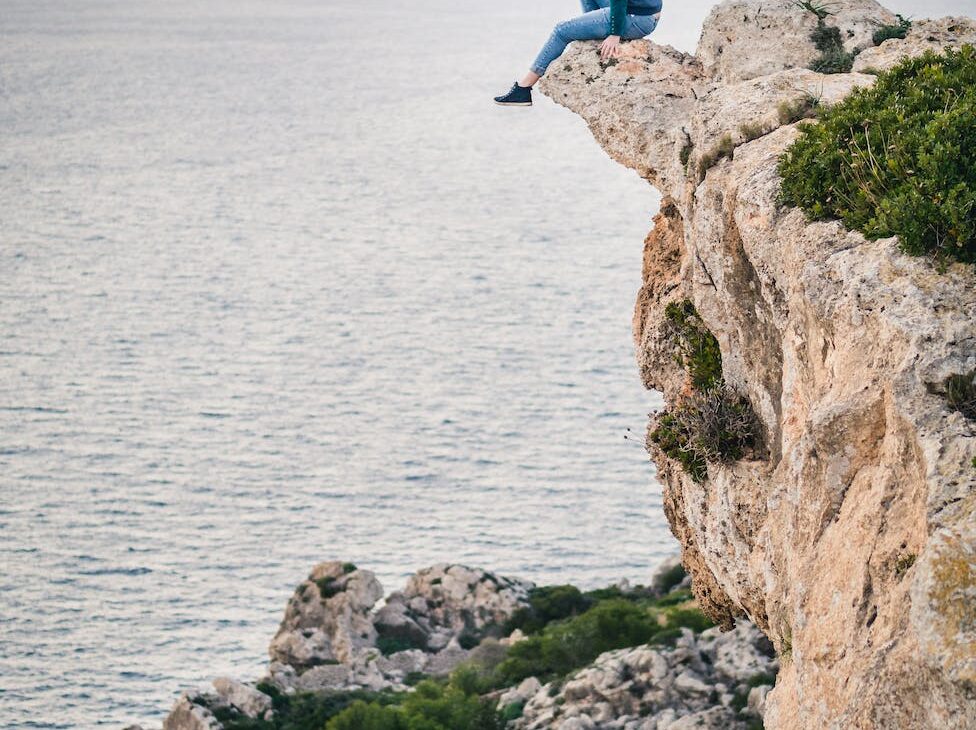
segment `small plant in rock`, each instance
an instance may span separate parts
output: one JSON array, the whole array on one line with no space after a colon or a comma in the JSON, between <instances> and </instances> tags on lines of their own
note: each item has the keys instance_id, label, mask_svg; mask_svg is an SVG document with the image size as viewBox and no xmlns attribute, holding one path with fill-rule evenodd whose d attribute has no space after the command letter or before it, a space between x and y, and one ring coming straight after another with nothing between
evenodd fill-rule
<instances>
[{"instance_id":1,"label":"small plant in rock","mask_svg":"<svg viewBox=\"0 0 976 730\"><path fill-rule=\"evenodd\" d=\"M721 160L726 158L732 159L735 148L735 143L731 134L725 134L720 139L716 146L706 153L699 159L698 168L698 178L704 178L705 174Z\"/></svg>"},{"instance_id":2,"label":"small plant in rock","mask_svg":"<svg viewBox=\"0 0 976 730\"><path fill-rule=\"evenodd\" d=\"M664 336L671 341L677 353L679 363L688 371L695 389L706 390L722 381L722 364L721 353L718 341L707 327L690 300L680 300L668 304L665 309Z\"/></svg>"},{"instance_id":3,"label":"small plant in rock","mask_svg":"<svg viewBox=\"0 0 976 730\"><path fill-rule=\"evenodd\" d=\"M819 3L812 0L796 0L793 4L800 9L813 14L821 21L825 20L829 16L834 14L830 9L834 5L830 3Z\"/></svg>"},{"instance_id":4,"label":"small plant in rock","mask_svg":"<svg viewBox=\"0 0 976 730\"><path fill-rule=\"evenodd\" d=\"M912 21L900 15L897 15L898 21L896 24L878 26L871 39L876 47L888 40L895 39L905 39L912 26Z\"/></svg>"},{"instance_id":5,"label":"small plant in rock","mask_svg":"<svg viewBox=\"0 0 976 730\"><path fill-rule=\"evenodd\" d=\"M803 96L787 101L781 101L776 108L776 114L779 119L779 123L783 125L794 124L805 119L812 119L817 116L820 109L820 97L806 92Z\"/></svg>"},{"instance_id":6,"label":"small plant in rock","mask_svg":"<svg viewBox=\"0 0 976 730\"><path fill-rule=\"evenodd\" d=\"M803 96L793 100L783 101L778 104L777 111L778 120L782 126L793 124L802 120L816 117L821 106L821 102L820 98L809 94L804 94Z\"/></svg>"},{"instance_id":7,"label":"small plant in rock","mask_svg":"<svg viewBox=\"0 0 976 730\"><path fill-rule=\"evenodd\" d=\"M723 383L706 391L696 392L685 398L660 419L650 437L669 457L679 462L687 473L698 483L707 480L707 463L728 463L739 460L757 452L760 444L761 432L759 421L748 400Z\"/></svg>"},{"instance_id":8,"label":"small plant in rock","mask_svg":"<svg viewBox=\"0 0 976 730\"><path fill-rule=\"evenodd\" d=\"M895 562L895 573L896 577L901 577L913 566L916 561L917 556L914 554L901 554Z\"/></svg>"},{"instance_id":9,"label":"small plant in rock","mask_svg":"<svg viewBox=\"0 0 976 730\"><path fill-rule=\"evenodd\" d=\"M812 220L839 218L848 228L860 231L871 240L897 236L903 252L913 255L933 255L939 264L954 260L976 264L976 49L971 45L939 55L931 53L907 60L879 76L873 87L858 90L820 115L820 123L803 126L799 139L785 152L778 165L782 181L782 202L802 208Z\"/></svg>"},{"instance_id":10,"label":"small plant in rock","mask_svg":"<svg viewBox=\"0 0 976 730\"><path fill-rule=\"evenodd\" d=\"M739 129L739 134L743 139L745 143L751 142L764 136L771 131L765 124L758 122L743 123Z\"/></svg>"},{"instance_id":11,"label":"small plant in rock","mask_svg":"<svg viewBox=\"0 0 976 730\"><path fill-rule=\"evenodd\" d=\"M962 375L953 375L947 378L943 385L946 401L950 408L962 414L972 420L976 420L976 370L971 373Z\"/></svg>"},{"instance_id":12,"label":"small plant in rock","mask_svg":"<svg viewBox=\"0 0 976 730\"><path fill-rule=\"evenodd\" d=\"M820 4L806 0L800 2L794 2L795 6L816 16L817 20L817 26L811 34L811 40L821 54L809 68L814 71L826 74L847 73L852 69L854 60L856 54L847 51L844 46L840 29L826 24L826 18L834 13L830 10L831 4Z\"/></svg>"}]
</instances>

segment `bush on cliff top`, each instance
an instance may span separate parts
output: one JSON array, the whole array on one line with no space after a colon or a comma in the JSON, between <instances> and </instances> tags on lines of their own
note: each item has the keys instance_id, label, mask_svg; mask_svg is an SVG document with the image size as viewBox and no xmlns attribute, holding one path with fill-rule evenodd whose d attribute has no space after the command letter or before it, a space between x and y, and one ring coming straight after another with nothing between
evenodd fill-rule
<instances>
[{"instance_id":1,"label":"bush on cliff top","mask_svg":"<svg viewBox=\"0 0 976 730\"><path fill-rule=\"evenodd\" d=\"M799 138L779 160L783 202L803 208L812 219L838 219L873 240L898 235L902 250L911 255L933 254L937 259L976 263L976 48L969 46L940 55L930 53L905 61L890 71L880 74L873 88L856 90L849 98L823 112L819 123L804 125Z\"/></svg>"}]
</instances>

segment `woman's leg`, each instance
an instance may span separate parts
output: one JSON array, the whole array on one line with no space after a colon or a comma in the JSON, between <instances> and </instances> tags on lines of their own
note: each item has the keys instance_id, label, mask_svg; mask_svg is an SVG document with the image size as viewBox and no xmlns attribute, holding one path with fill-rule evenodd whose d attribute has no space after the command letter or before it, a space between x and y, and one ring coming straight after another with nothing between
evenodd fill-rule
<instances>
[{"instance_id":1,"label":"woman's leg","mask_svg":"<svg viewBox=\"0 0 976 730\"><path fill-rule=\"evenodd\" d=\"M586 13L576 18L558 24L531 67L530 72L520 85L525 86L531 86L543 75L550 64L561 55L570 42L581 40L601 40L607 38L610 22L608 8L601 8ZM608 5L610 0L605 0Z\"/></svg>"},{"instance_id":2,"label":"woman's leg","mask_svg":"<svg viewBox=\"0 0 976 730\"><path fill-rule=\"evenodd\" d=\"M585 13L609 7L610 0L581 0L582 12Z\"/></svg>"}]
</instances>

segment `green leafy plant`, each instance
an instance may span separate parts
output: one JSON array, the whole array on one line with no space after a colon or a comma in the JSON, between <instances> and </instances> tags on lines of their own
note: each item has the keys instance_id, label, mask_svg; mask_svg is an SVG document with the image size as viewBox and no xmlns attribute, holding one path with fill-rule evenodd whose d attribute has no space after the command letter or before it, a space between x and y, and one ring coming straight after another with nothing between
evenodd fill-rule
<instances>
[{"instance_id":1,"label":"green leafy plant","mask_svg":"<svg viewBox=\"0 0 976 730\"><path fill-rule=\"evenodd\" d=\"M739 129L739 134L743 139L745 143L753 141L762 137L771 131L767 125L759 122L749 122L741 125Z\"/></svg>"},{"instance_id":2,"label":"green leafy plant","mask_svg":"<svg viewBox=\"0 0 976 730\"><path fill-rule=\"evenodd\" d=\"M829 3L826 4L814 2L811 0L796 0L793 5L803 10L814 14L821 22L829 16L834 14L830 9L834 5Z\"/></svg>"},{"instance_id":3,"label":"green leafy plant","mask_svg":"<svg viewBox=\"0 0 976 730\"><path fill-rule=\"evenodd\" d=\"M716 146L699 158L698 167L698 178L704 178L705 174L721 160L726 158L730 159L734 156L735 143L731 134L725 134L719 140Z\"/></svg>"},{"instance_id":4,"label":"green leafy plant","mask_svg":"<svg viewBox=\"0 0 976 730\"><path fill-rule=\"evenodd\" d=\"M657 576L654 583L653 588L658 594L668 594L681 583L687 575L685 568L681 563L678 563L671 568Z\"/></svg>"},{"instance_id":5,"label":"green leafy plant","mask_svg":"<svg viewBox=\"0 0 976 730\"><path fill-rule=\"evenodd\" d=\"M483 700L475 693L466 691L452 681L446 685L432 681L424 681L417 685L414 691L401 696L397 705L374 702L357 701L328 721L325 726L326 730L503 730L505 723L490 700Z\"/></svg>"},{"instance_id":6,"label":"green leafy plant","mask_svg":"<svg viewBox=\"0 0 976 730\"><path fill-rule=\"evenodd\" d=\"M818 19L818 26L811 35L811 39L821 55L811 64L810 69L818 73L831 74L847 73L852 70L856 54L845 50L840 29L834 26L827 26L822 19Z\"/></svg>"},{"instance_id":7,"label":"green leafy plant","mask_svg":"<svg viewBox=\"0 0 976 730\"><path fill-rule=\"evenodd\" d=\"M377 706L384 706L399 701L400 695L389 692L380 693L358 690L343 692L325 692L321 693L301 692L288 696L269 683L257 684L257 689L271 697L274 711L272 719L249 718L226 706L210 708L226 730L322 730L327 721L357 702L370 703Z\"/></svg>"},{"instance_id":8,"label":"green leafy plant","mask_svg":"<svg viewBox=\"0 0 976 730\"><path fill-rule=\"evenodd\" d=\"M722 364L721 353L718 341L704 323L690 299L668 303L665 309L665 335L673 344L678 355L679 362L690 374L694 388L701 390L707 390L722 381Z\"/></svg>"},{"instance_id":9,"label":"green leafy plant","mask_svg":"<svg viewBox=\"0 0 976 730\"><path fill-rule=\"evenodd\" d=\"M821 54L809 68L814 71L825 74L848 73L853 66L855 54L847 51L844 46L840 29L836 27L826 25L826 18L834 13L829 9L833 5L816 3L807 0L800 2L794 2L795 6L816 16L817 20L817 26L811 34L811 40Z\"/></svg>"},{"instance_id":10,"label":"green leafy plant","mask_svg":"<svg viewBox=\"0 0 976 730\"><path fill-rule=\"evenodd\" d=\"M783 203L800 207L814 220L836 218L873 240L898 235L902 250L913 255L931 254L941 261L976 262L976 48L967 46L938 55L930 52L904 62L879 76L873 88L856 90L850 97L822 112L820 124L803 126L800 137L786 152L779 162Z\"/></svg>"},{"instance_id":11,"label":"green leafy plant","mask_svg":"<svg viewBox=\"0 0 976 730\"><path fill-rule=\"evenodd\" d=\"M976 370L971 373L951 375L944 381L943 386L946 401L950 408L961 413L969 419L976 420Z\"/></svg>"},{"instance_id":12,"label":"green leafy plant","mask_svg":"<svg viewBox=\"0 0 976 730\"><path fill-rule=\"evenodd\" d=\"M504 633L509 634L518 628L527 634L533 634L540 631L551 622L564 619L584 612L591 604L579 589L572 585L538 586L529 592L529 605L516 611L505 627Z\"/></svg>"},{"instance_id":13,"label":"green leafy plant","mask_svg":"<svg viewBox=\"0 0 976 730\"><path fill-rule=\"evenodd\" d=\"M892 39L905 39L912 26L911 20L906 18L899 14L897 15L898 21L896 24L882 25L877 28L873 34L872 39L875 46L879 46L886 41Z\"/></svg>"},{"instance_id":14,"label":"green leafy plant","mask_svg":"<svg viewBox=\"0 0 976 730\"><path fill-rule=\"evenodd\" d=\"M699 632L711 626L711 622L691 603L666 606L651 599L614 597L599 602L583 614L549 624L543 631L511 646L507 657L497 668L494 680L496 686L509 686L534 675L545 681L565 676L590 663L601 653L615 649L673 640L684 626Z\"/></svg>"},{"instance_id":15,"label":"green leafy plant","mask_svg":"<svg viewBox=\"0 0 976 730\"><path fill-rule=\"evenodd\" d=\"M816 117L820 108L821 102L820 98L809 94L806 94L793 100L783 101L778 104L777 111L778 119L781 125L789 125L805 119Z\"/></svg>"}]
</instances>

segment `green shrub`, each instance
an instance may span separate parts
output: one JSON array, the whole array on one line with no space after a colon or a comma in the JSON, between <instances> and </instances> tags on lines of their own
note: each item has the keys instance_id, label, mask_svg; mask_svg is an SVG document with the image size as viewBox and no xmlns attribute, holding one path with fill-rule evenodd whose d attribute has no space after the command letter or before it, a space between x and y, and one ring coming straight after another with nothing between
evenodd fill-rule
<instances>
[{"instance_id":1,"label":"green shrub","mask_svg":"<svg viewBox=\"0 0 976 730\"><path fill-rule=\"evenodd\" d=\"M325 726L326 730L503 730L504 724L500 715L489 700L482 700L477 695L463 691L452 683L445 685L430 681L419 683L414 691L401 696L401 703L395 706L373 703L357 702L330 720Z\"/></svg>"},{"instance_id":2,"label":"green shrub","mask_svg":"<svg viewBox=\"0 0 976 730\"><path fill-rule=\"evenodd\" d=\"M518 701L505 706L501 713L502 721L506 723L512 722L522 717L524 709L526 703L523 701Z\"/></svg>"},{"instance_id":3,"label":"green shrub","mask_svg":"<svg viewBox=\"0 0 976 730\"><path fill-rule=\"evenodd\" d=\"M960 374L949 376L943 384L945 399L950 408L961 413L969 419L976 420L976 370L968 374Z\"/></svg>"},{"instance_id":4,"label":"green shrub","mask_svg":"<svg viewBox=\"0 0 976 730\"><path fill-rule=\"evenodd\" d=\"M912 58L879 76L873 88L857 90L842 102L823 112L820 123L804 126L799 139L787 150L779 162L783 203L801 207L813 219L836 218L873 240L898 235L902 250L913 255L932 254L941 260L950 259L976 263L976 49L968 45L961 50Z\"/></svg>"},{"instance_id":5,"label":"green shrub","mask_svg":"<svg viewBox=\"0 0 976 730\"><path fill-rule=\"evenodd\" d=\"M611 599L598 604L582 615L547 626L543 632L513 645L509 650L507 659L499 665L497 673L500 686L514 685L530 676L549 679L565 675L588 664L605 651L644 644L651 640L661 626L647 609L624 599Z\"/></svg>"},{"instance_id":6,"label":"green shrub","mask_svg":"<svg viewBox=\"0 0 976 730\"><path fill-rule=\"evenodd\" d=\"M404 717L397 709L376 704L358 701L327 722L325 726L328 730L410 730Z\"/></svg>"},{"instance_id":7,"label":"green shrub","mask_svg":"<svg viewBox=\"0 0 976 730\"><path fill-rule=\"evenodd\" d=\"M226 730L322 730L328 720L336 716L357 702L383 706L396 702L399 696L393 693L377 693L360 690L344 692L332 692L316 693L304 692L293 695L282 694L273 684L261 683L256 688L272 698L274 713L272 720L254 719L248 718L229 708L213 708L215 715Z\"/></svg>"},{"instance_id":8,"label":"green shrub","mask_svg":"<svg viewBox=\"0 0 976 730\"><path fill-rule=\"evenodd\" d=\"M727 463L737 461L758 451L761 439L761 427L748 399L738 394L729 386L723 384L704 391L695 392L686 397L659 418L657 426L649 437L670 458L679 462L687 473L698 483L707 480L707 463Z\"/></svg>"},{"instance_id":9,"label":"green shrub","mask_svg":"<svg viewBox=\"0 0 976 730\"><path fill-rule=\"evenodd\" d=\"M668 303L665 310L665 319L666 335L673 343L678 355L679 362L688 372L696 389L705 390L713 387L722 380L722 359L718 341L705 325L690 299Z\"/></svg>"},{"instance_id":10,"label":"green shrub","mask_svg":"<svg viewBox=\"0 0 976 730\"><path fill-rule=\"evenodd\" d=\"M821 99L811 94L805 94L793 100L785 100L779 103L777 107L777 111L778 119L781 125L789 125L805 119L816 117L821 104Z\"/></svg>"},{"instance_id":11,"label":"green shrub","mask_svg":"<svg viewBox=\"0 0 976 730\"><path fill-rule=\"evenodd\" d=\"M831 4L821 4L805 0L800 2L793 2L797 7L815 15L817 19L817 26L811 35L811 39L820 54L810 67L814 71L826 74L847 73L852 69L855 56L854 53L847 52L844 46L840 29L836 27L826 25L825 21L827 17L834 14L830 9Z\"/></svg>"},{"instance_id":12,"label":"green shrub","mask_svg":"<svg viewBox=\"0 0 976 730\"><path fill-rule=\"evenodd\" d=\"M840 29L833 26L827 26L822 19L819 19L817 28L812 32L811 39L821 55L811 64L810 69L818 73L831 74L847 73L852 70L855 54L847 51L844 46Z\"/></svg>"},{"instance_id":13,"label":"green shrub","mask_svg":"<svg viewBox=\"0 0 976 730\"><path fill-rule=\"evenodd\" d=\"M684 471L692 477L696 482L701 483L707 480L707 461L700 451L694 448L694 434L688 430L680 415L681 406L660 416L655 429L650 433L650 440L659 446L664 453L671 459L678 462Z\"/></svg>"},{"instance_id":14,"label":"green shrub","mask_svg":"<svg viewBox=\"0 0 976 730\"><path fill-rule=\"evenodd\" d=\"M705 174L722 159L726 158L730 159L734 156L735 144L732 134L725 134L719 140L715 147L702 155L699 159L697 172L699 178L704 178Z\"/></svg>"},{"instance_id":15,"label":"green shrub","mask_svg":"<svg viewBox=\"0 0 976 730\"><path fill-rule=\"evenodd\" d=\"M357 566L353 563L349 562L345 562L342 566L343 572L344 574L348 574L353 572L357 570Z\"/></svg>"},{"instance_id":16,"label":"green shrub","mask_svg":"<svg viewBox=\"0 0 976 730\"><path fill-rule=\"evenodd\" d=\"M678 563L666 571L656 576L653 587L654 591L660 595L668 594L685 579L687 573L682 563Z\"/></svg>"},{"instance_id":17,"label":"green shrub","mask_svg":"<svg viewBox=\"0 0 976 730\"><path fill-rule=\"evenodd\" d=\"M376 647L383 655L388 656L403 651L418 649L426 649L426 643L416 638L406 635L380 635L376 641Z\"/></svg>"},{"instance_id":18,"label":"green shrub","mask_svg":"<svg viewBox=\"0 0 976 730\"><path fill-rule=\"evenodd\" d=\"M504 633L509 634L517 628L528 634L538 633L549 623L582 613L591 605L579 589L571 585L538 586L531 590L529 596L529 606L518 610L505 626Z\"/></svg>"},{"instance_id":19,"label":"green shrub","mask_svg":"<svg viewBox=\"0 0 976 730\"><path fill-rule=\"evenodd\" d=\"M883 25L877 28L874 33L872 39L875 46L879 46L886 41L892 39L905 39L912 25L912 22L899 14L897 15L898 23L890 25Z\"/></svg>"}]
</instances>

